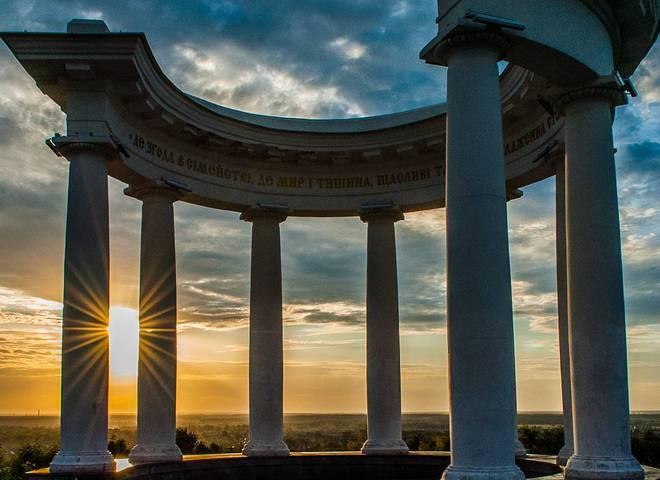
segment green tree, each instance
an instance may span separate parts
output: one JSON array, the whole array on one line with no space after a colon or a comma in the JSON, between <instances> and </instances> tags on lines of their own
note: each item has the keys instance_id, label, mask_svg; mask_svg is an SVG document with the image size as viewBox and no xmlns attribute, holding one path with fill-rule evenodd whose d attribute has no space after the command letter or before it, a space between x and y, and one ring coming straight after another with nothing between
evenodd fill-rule
<instances>
[{"instance_id":1,"label":"green tree","mask_svg":"<svg viewBox=\"0 0 660 480\"><path fill-rule=\"evenodd\" d=\"M129 452L126 443L124 439L121 438L116 440L110 440L108 444L108 450L115 456L126 456Z\"/></svg>"},{"instance_id":2,"label":"green tree","mask_svg":"<svg viewBox=\"0 0 660 480\"><path fill-rule=\"evenodd\" d=\"M10 466L8 461L1 446L0 447L0 480L11 480L11 475Z\"/></svg>"},{"instance_id":3,"label":"green tree","mask_svg":"<svg viewBox=\"0 0 660 480\"><path fill-rule=\"evenodd\" d=\"M186 428L176 428L176 443L179 448L183 454L191 454L195 453L195 448L198 442L198 436L194 432L189 430Z\"/></svg>"},{"instance_id":4,"label":"green tree","mask_svg":"<svg viewBox=\"0 0 660 480\"><path fill-rule=\"evenodd\" d=\"M24 478L24 474L29 471L46 467L49 465L58 450L58 446L45 447L38 444L27 444L17 450L10 463L10 473L13 478Z\"/></svg>"},{"instance_id":5,"label":"green tree","mask_svg":"<svg viewBox=\"0 0 660 480\"><path fill-rule=\"evenodd\" d=\"M632 431L631 441L632 445L632 453L638 461L644 464L658 468L660 468L660 431L649 428L639 428L635 427Z\"/></svg>"},{"instance_id":6,"label":"green tree","mask_svg":"<svg viewBox=\"0 0 660 480\"><path fill-rule=\"evenodd\" d=\"M194 449L194 453L197 454L210 454L211 452L210 448L209 447L206 443L202 441L198 441Z\"/></svg>"},{"instance_id":7,"label":"green tree","mask_svg":"<svg viewBox=\"0 0 660 480\"><path fill-rule=\"evenodd\" d=\"M518 429L519 439L529 453L552 455L556 455L564 443L564 434L563 427L559 426L546 427L532 426L523 426Z\"/></svg>"}]
</instances>

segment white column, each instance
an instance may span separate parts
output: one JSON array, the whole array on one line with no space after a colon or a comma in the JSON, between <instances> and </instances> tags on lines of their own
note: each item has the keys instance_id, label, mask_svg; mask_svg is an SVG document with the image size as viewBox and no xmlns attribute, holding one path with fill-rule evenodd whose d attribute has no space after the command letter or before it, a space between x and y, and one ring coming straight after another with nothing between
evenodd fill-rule
<instances>
[{"instance_id":1,"label":"white column","mask_svg":"<svg viewBox=\"0 0 660 480\"><path fill-rule=\"evenodd\" d=\"M408 447L402 439L401 424L401 392L399 324L397 272L395 233L394 222L404 219L400 210L388 209L368 211L361 215L361 219L368 224L367 245L367 382L368 438L362 449L363 454L382 455L404 454L408 452Z\"/></svg>"},{"instance_id":2,"label":"white column","mask_svg":"<svg viewBox=\"0 0 660 480\"><path fill-rule=\"evenodd\" d=\"M644 475L639 463L632 457L630 443L626 337L619 218L612 132L612 90L591 88L569 94L564 102L566 118L566 201L568 300L571 352L571 371L573 398L574 445L575 453L568 462L565 473L567 479L642 479Z\"/></svg>"},{"instance_id":3,"label":"white column","mask_svg":"<svg viewBox=\"0 0 660 480\"><path fill-rule=\"evenodd\" d=\"M515 370L510 267L508 243L501 104L497 64L502 41L496 35L469 33L445 40L448 63L448 110L446 191L447 271L447 319L449 350L450 410L452 459L442 478L453 480L478 480L523 479L524 475L515 464L514 448L515 430Z\"/></svg>"},{"instance_id":4,"label":"white column","mask_svg":"<svg viewBox=\"0 0 660 480\"><path fill-rule=\"evenodd\" d=\"M181 197L177 192L170 188L153 184L147 184L127 189L126 194L142 200L142 224L140 282L140 335L139 339L137 444L130 452L129 460L132 464L179 461L183 458L176 442L177 314L175 239L173 203Z\"/></svg>"},{"instance_id":5,"label":"white column","mask_svg":"<svg viewBox=\"0 0 660 480\"><path fill-rule=\"evenodd\" d=\"M115 471L114 459L107 449L109 353L108 334L109 299L109 223L106 161L109 155L100 147L89 144L70 144L60 150L70 160L65 253L62 346L62 367L60 449L50 465L50 472L80 474Z\"/></svg>"},{"instance_id":6,"label":"white column","mask_svg":"<svg viewBox=\"0 0 660 480\"><path fill-rule=\"evenodd\" d=\"M249 380L249 440L242 451L245 456L280 456L289 454L289 450L283 439L283 339L280 231L279 224L285 220L285 215L277 212L256 209L244 213L241 218L252 223L252 248L250 290Z\"/></svg>"},{"instance_id":7,"label":"white column","mask_svg":"<svg viewBox=\"0 0 660 480\"><path fill-rule=\"evenodd\" d=\"M566 231L565 200L565 161L559 161L556 166L556 243L558 318L559 348L564 430L564 444L557 457L557 463L561 466L565 466L568 460L573 453L573 428L571 390L569 333L566 274Z\"/></svg>"}]
</instances>

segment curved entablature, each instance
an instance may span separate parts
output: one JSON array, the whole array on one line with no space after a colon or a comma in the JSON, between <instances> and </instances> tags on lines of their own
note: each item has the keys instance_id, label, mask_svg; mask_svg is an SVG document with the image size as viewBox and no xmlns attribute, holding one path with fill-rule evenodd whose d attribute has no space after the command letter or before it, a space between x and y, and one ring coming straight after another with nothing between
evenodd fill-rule
<instances>
[{"instance_id":1,"label":"curved entablature","mask_svg":"<svg viewBox=\"0 0 660 480\"><path fill-rule=\"evenodd\" d=\"M444 198L446 106L441 104L410 111L374 117L334 120L316 120L272 117L233 110L187 94L178 89L161 70L143 33L110 33L103 22L72 21L68 33L6 33L1 36L44 93L58 103L67 114L67 135L56 142L91 141L120 145L122 153L109 167L109 174L132 185L151 180L173 182L188 191L185 201L241 212L258 204L278 205L296 216L333 216L356 215L369 204L392 204L405 212L443 206ZM631 2L620 0L539 0L532 5L526 0L463 0L439 3L439 35L421 53L429 63L444 63L443 41L457 33L495 27L509 44L504 56L512 63L501 76L501 85L507 189L514 198L518 188L555 174L552 162L563 154L563 120L553 112L552 103L563 94L560 86L592 82L611 87L631 74L649 49L658 33L658 0ZM544 1L551 15L537 15ZM507 18L514 11L517 18Z\"/></svg>"},{"instance_id":2,"label":"curved entablature","mask_svg":"<svg viewBox=\"0 0 660 480\"><path fill-rule=\"evenodd\" d=\"M366 205L392 204L406 212L438 207L444 205L444 156L446 107L442 104L390 115L342 120L310 120L256 115L219 106L180 91L161 71L143 34L109 33L45 34L17 33L3 34L3 38L29 74L35 78L40 89L58 103L67 114L67 135L59 142L110 139L122 147L123 154L109 164L109 174L132 185L148 180L170 181L189 190L184 201L241 212L258 204L279 205L298 216L356 216ZM501 84L504 117L507 184L513 198L518 188L553 174L551 160L562 153L561 119L546 112L537 99L546 87L543 79L524 69L510 66L502 75Z\"/></svg>"},{"instance_id":3,"label":"curved entablature","mask_svg":"<svg viewBox=\"0 0 660 480\"><path fill-rule=\"evenodd\" d=\"M433 54L435 47L449 36L465 30L486 29L494 26L503 26L501 33L509 39L512 44L504 56L510 62L527 68L543 76L558 86L574 85L599 79L614 81L616 72L626 80L633 73L657 37L660 18L660 3L656 0L536 0L532 2L525 0L438 0L438 35L422 52L422 57L431 63L445 64L446 60Z\"/></svg>"},{"instance_id":4,"label":"curved entablature","mask_svg":"<svg viewBox=\"0 0 660 480\"><path fill-rule=\"evenodd\" d=\"M37 83L67 113L67 133L46 141L53 151L70 159L64 273L60 450L49 467L53 476L111 475L117 464L107 448L108 376L107 341L89 342L79 330L106 332L110 301L108 173L130 185L125 193L142 201L140 288L141 351L156 345L148 361L141 356L138 371L138 443L128 457L132 464L181 465L182 455L176 444L177 289L174 202L180 200L242 212L241 219L252 223L249 360L250 436L242 452L246 457L283 457L291 454L283 436L283 327L280 223L289 215L312 216L358 215L367 225L366 309L368 433L361 455L406 459L409 450L401 435L401 394L395 224L405 212L443 206L446 187L446 276L452 458L442 478L524 479L515 461L515 363L506 200L520 195L518 188L556 173L558 314L566 427L565 473L568 478L621 478L643 480L644 472L630 452L628 401L624 304L612 120L613 108L636 91L628 78L657 30L657 3L592 0L440 0L439 34L422 53L429 63L448 63L447 104L379 117L342 120L311 120L278 118L235 111L183 93L162 73L143 34L111 34L102 21L71 21L67 34L3 34L4 40ZM496 65L502 57L514 62L500 77ZM490 420L486 429L478 420L485 411ZM612 334L600 335L604 319ZM637 26L624 18L645 17ZM81 368L90 374L80 383ZM594 352L609 362L594 361Z\"/></svg>"}]
</instances>

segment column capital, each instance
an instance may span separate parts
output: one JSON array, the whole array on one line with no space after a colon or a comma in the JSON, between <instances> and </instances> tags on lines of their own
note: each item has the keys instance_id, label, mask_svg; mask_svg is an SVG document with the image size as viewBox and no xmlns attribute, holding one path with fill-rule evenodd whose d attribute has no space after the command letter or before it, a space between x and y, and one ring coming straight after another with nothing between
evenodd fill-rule
<instances>
[{"instance_id":1,"label":"column capital","mask_svg":"<svg viewBox=\"0 0 660 480\"><path fill-rule=\"evenodd\" d=\"M285 207L279 208L271 207L255 206L241 213L240 219L247 222L254 222L260 220L271 221L281 223L287 219L289 209Z\"/></svg>"},{"instance_id":2,"label":"column capital","mask_svg":"<svg viewBox=\"0 0 660 480\"><path fill-rule=\"evenodd\" d=\"M108 137L95 137L83 138L75 136L62 136L58 134L46 140L45 143L57 156L67 158L70 162L72 154L80 152L95 152L103 154L107 161L112 161L118 158L118 149L116 144Z\"/></svg>"},{"instance_id":3,"label":"column capital","mask_svg":"<svg viewBox=\"0 0 660 480\"><path fill-rule=\"evenodd\" d=\"M128 188L124 189L124 193L128 196L144 201L148 197L156 196L170 199L173 203L179 200L185 195L185 193L177 189L162 182L150 181L143 183L129 186Z\"/></svg>"},{"instance_id":4,"label":"column capital","mask_svg":"<svg viewBox=\"0 0 660 480\"><path fill-rule=\"evenodd\" d=\"M501 58L507 53L510 47L510 40L498 31L490 30L465 30L442 37L437 37L422 50L420 57L428 63L432 64L448 66L448 55L450 51L459 46L474 44L489 45L498 50Z\"/></svg>"},{"instance_id":5,"label":"column capital","mask_svg":"<svg viewBox=\"0 0 660 480\"><path fill-rule=\"evenodd\" d=\"M398 221L404 220L404 215L399 207L385 207L375 208L363 207L360 211L360 219L365 223L386 223L390 222L394 223Z\"/></svg>"},{"instance_id":6,"label":"column capital","mask_svg":"<svg viewBox=\"0 0 660 480\"><path fill-rule=\"evenodd\" d=\"M579 100L593 98L598 98L607 100L614 107L627 104L625 93L615 85L597 84L580 87L561 93L554 102L553 109L558 112L564 115L567 106Z\"/></svg>"}]
</instances>

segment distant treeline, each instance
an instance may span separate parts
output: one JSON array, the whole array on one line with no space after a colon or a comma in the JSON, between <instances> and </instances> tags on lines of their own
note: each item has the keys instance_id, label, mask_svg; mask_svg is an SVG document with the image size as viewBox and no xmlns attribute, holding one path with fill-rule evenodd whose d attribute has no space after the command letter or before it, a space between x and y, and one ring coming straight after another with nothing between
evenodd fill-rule
<instances>
[{"instance_id":1,"label":"distant treeline","mask_svg":"<svg viewBox=\"0 0 660 480\"><path fill-rule=\"evenodd\" d=\"M360 449L366 438L366 427L360 423L351 428L347 425L343 425L341 430L331 423L313 422L313 425L297 424L286 428L285 439L291 451L355 451ZM177 429L176 442L184 454L239 453L247 440L248 430L247 425L213 425L196 432L190 427ZM59 448L55 445L47 445L37 442L30 442L12 452L0 446L0 480L23 480L27 471L47 466ZM521 426L519 430L519 438L529 453L555 455L563 445L563 428L559 426ZM632 452L642 464L660 467L660 430L656 428L648 428L632 427ZM446 451L451 448L448 430L444 428L433 430L426 428L404 428L403 437L412 451ZM134 434L130 440L114 436L109 442L108 449L118 458L126 457L134 444Z\"/></svg>"}]
</instances>

